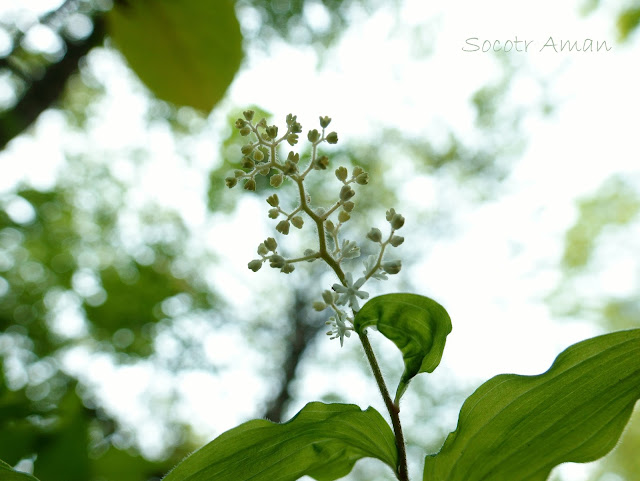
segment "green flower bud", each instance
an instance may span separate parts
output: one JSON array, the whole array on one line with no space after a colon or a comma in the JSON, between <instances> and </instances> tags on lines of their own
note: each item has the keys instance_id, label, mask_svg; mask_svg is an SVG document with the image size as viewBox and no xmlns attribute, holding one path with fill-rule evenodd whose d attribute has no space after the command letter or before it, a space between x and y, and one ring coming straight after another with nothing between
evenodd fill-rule
<instances>
[{"instance_id":1,"label":"green flower bud","mask_svg":"<svg viewBox=\"0 0 640 481\"><path fill-rule=\"evenodd\" d=\"M254 148L254 144L247 144L242 146L241 151L243 155L248 155L252 152Z\"/></svg>"},{"instance_id":2,"label":"green flower bud","mask_svg":"<svg viewBox=\"0 0 640 481\"><path fill-rule=\"evenodd\" d=\"M234 175L236 179L245 176L245 172L243 170L237 169L235 170L234 171Z\"/></svg>"},{"instance_id":3,"label":"green flower bud","mask_svg":"<svg viewBox=\"0 0 640 481\"><path fill-rule=\"evenodd\" d=\"M244 186L244 189L251 191L255 191L256 188L256 184L254 179L249 179L245 182Z\"/></svg>"},{"instance_id":4,"label":"green flower bud","mask_svg":"<svg viewBox=\"0 0 640 481\"><path fill-rule=\"evenodd\" d=\"M228 177L225 179L225 183L228 188L233 188L237 183L237 179L234 177Z\"/></svg>"},{"instance_id":5,"label":"green flower bud","mask_svg":"<svg viewBox=\"0 0 640 481\"><path fill-rule=\"evenodd\" d=\"M364 185L368 184L369 180L369 174L365 172L356 177L356 183L358 183L360 185Z\"/></svg>"},{"instance_id":6,"label":"green flower bud","mask_svg":"<svg viewBox=\"0 0 640 481\"><path fill-rule=\"evenodd\" d=\"M289 125L293 124L296 121L297 117L291 113L289 113L286 117L286 124Z\"/></svg>"},{"instance_id":7,"label":"green flower bud","mask_svg":"<svg viewBox=\"0 0 640 481\"><path fill-rule=\"evenodd\" d=\"M235 127L239 129L245 127L246 123L246 121L242 119L238 118L235 123Z\"/></svg>"},{"instance_id":8,"label":"green flower bud","mask_svg":"<svg viewBox=\"0 0 640 481\"><path fill-rule=\"evenodd\" d=\"M344 185L341 189L339 197L340 197L340 200L345 201L349 200L351 198L355 195L355 193L352 188L348 185Z\"/></svg>"},{"instance_id":9,"label":"green flower bud","mask_svg":"<svg viewBox=\"0 0 640 481\"><path fill-rule=\"evenodd\" d=\"M259 175L266 176L268 175L271 169L269 166L263 166L257 170L257 172Z\"/></svg>"},{"instance_id":10,"label":"green flower bud","mask_svg":"<svg viewBox=\"0 0 640 481\"><path fill-rule=\"evenodd\" d=\"M261 150L257 149L256 149L253 154L253 158L257 161L259 162L263 160L264 158L264 154Z\"/></svg>"},{"instance_id":11,"label":"green flower bud","mask_svg":"<svg viewBox=\"0 0 640 481\"><path fill-rule=\"evenodd\" d=\"M338 141L338 134L335 132L330 132L326 138L326 139L329 144L336 144Z\"/></svg>"},{"instance_id":12,"label":"green flower bud","mask_svg":"<svg viewBox=\"0 0 640 481\"><path fill-rule=\"evenodd\" d=\"M350 215L346 212L343 210L339 212L338 219L340 223L344 223L350 220Z\"/></svg>"},{"instance_id":13,"label":"green flower bud","mask_svg":"<svg viewBox=\"0 0 640 481\"><path fill-rule=\"evenodd\" d=\"M256 259L257 260L253 260L248 263L248 268L252 270L253 272L257 272L262 266L262 260Z\"/></svg>"},{"instance_id":14,"label":"green flower bud","mask_svg":"<svg viewBox=\"0 0 640 481\"><path fill-rule=\"evenodd\" d=\"M390 239L389 242L393 247L397 247L403 243L404 241L404 237L400 236L393 235Z\"/></svg>"},{"instance_id":15,"label":"green flower bud","mask_svg":"<svg viewBox=\"0 0 640 481\"><path fill-rule=\"evenodd\" d=\"M257 127L264 128L267 126L267 122L265 118L263 118L258 122Z\"/></svg>"},{"instance_id":16,"label":"green flower bud","mask_svg":"<svg viewBox=\"0 0 640 481\"><path fill-rule=\"evenodd\" d=\"M291 133L287 135L286 139L288 143L292 146L298 143L298 135L293 133Z\"/></svg>"},{"instance_id":17,"label":"green flower bud","mask_svg":"<svg viewBox=\"0 0 640 481\"><path fill-rule=\"evenodd\" d=\"M281 233L285 235L289 234L290 225L289 221L285 220L283 220L278 223L276 227L276 230Z\"/></svg>"},{"instance_id":18,"label":"green flower bud","mask_svg":"<svg viewBox=\"0 0 640 481\"><path fill-rule=\"evenodd\" d=\"M364 171L361 167L357 166L355 167L354 167L352 175L355 179L356 178L361 174L365 172Z\"/></svg>"},{"instance_id":19,"label":"green flower bud","mask_svg":"<svg viewBox=\"0 0 640 481\"><path fill-rule=\"evenodd\" d=\"M270 126L269 125L266 129L266 132L267 136L271 139L275 139L277 136L278 131L278 127L274 125Z\"/></svg>"},{"instance_id":20,"label":"green flower bud","mask_svg":"<svg viewBox=\"0 0 640 481\"><path fill-rule=\"evenodd\" d=\"M323 299L326 304L329 305L333 303L335 299L334 294L333 292L328 290L324 290L322 294Z\"/></svg>"},{"instance_id":21,"label":"green flower bud","mask_svg":"<svg viewBox=\"0 0 640 481\"><path fill-rule=\"evenodd\" d=\"M387 211L386 212L386 220L390 222L392 219L396 214L395 209L391 208Z\"/></svg>"},{"instance_id":22,"label":"green flower bud","mask_svg":"<svg viewBox=\"0 0 640 481\"><path fill-rule=\"evenodd\" d=\"M277 207L279 204L279 199L277 195L278 194L273 194L266 199L267 203L273 207Z\"/></svg>"},{"instance_id":23,"label":"green flower bud","mask_svg":"<svg viewBox=\"0 0 640 481\"><path fill-rule=\"evenodd\" d=\"M303 253L305 257L306 256L310 256L316 254L316 253L314 250L310 249L305 249ZM316 259L314 258L310 259L306 262L312 262Z\"/></svg>"},{"instance_id":24,"label":"green flower bud","mask_svg":"<svg viewBox=\"0 0 640 481\"><path fill-rule=\"evenodd\" d=\"M254 161L248 157L244 157L242 163L242 167L246 169L252 169L255 165Z\"/></svg>"},{"instance_id":25,"label":"green flower bud","mask_svg":"<svg viewBox=\"0 0 640 481\"><path fill-rule=\"evenodd\" d=\"M276 174L272 176L271 175L270 182L271 186L278 188L282 183L283 182L283 178L282 174Z\"/></svg>"},{"instance_id":26,"label":"green flower bud","mask_svg":"<svg viewBox=\"0 0 640 481\"><path fill-rule=\"evenodd\" d=\"M290 151L288 155L287 160L289 160L295 163L298 163L300 158L300 155L297 153L292 152L294 151Z\"/></svg>"},{"instance_id":27,"label":"green flower bud","mask_svg":"<svg viewBox=\"0 0 640 481\"><path fill-rule=\"evenodd\" d=\"M395 214L390 221L391 227L395 230L397 230L401 228L404 224L405 220L403 216L399 214Z\"/></svg>"},{"instance_id":28,"label":"green flower bud","mask_svg":"<svg viewBox=\"0 0 640 481\"><path fill-rule=\"evenodd\" d=\"M320 136L320 134L317 129L313 129L308 132L308 136L307 137L310 142L314 143L319 140Z\"/></svg>"},{"instance_id":29,"label":"green flower bud","mask_svg":"<svg viewBox=\"0 0 640 481\"><path fill-rule=\"evenodd\" d=\"M330 232L334 232L335 228L335 227L332 221L330 220L326 220L325 223L326 230Z\"/></svg>"},{"instance_id":30,"label":"green flower bud","mask_svg":"<svg viewBox=\"0 0 640 481\"><path fill-rule=\"evenodd\" d=\"M342 166L335 170L335 174L338 179L339 180L343 182L345 181L348 175L348 170L343 166Z\"/></svg>"},{"instance_id":31,"label":"green flower bud","mask_svg":"<svg viewBox=\"0 0 640 481\"><path fill-rule=\"evenodd\" d=\"M319 311L319 312L325 310L327 307L328 306L324 303L319 301L315 301L317 302L314 302L312 306L313 306L314 310Z\"/></svg>"},{"instance_id":32,"label":"green flower bud","mask_svg":"<svg viewBox=\"0 0 640 481\"><path fill-rule=\"evenodd\" d=\"M348 201L344 203L342 207L347 212L351 212L353 209L355 205L352 201Z\"/></svg>"},{"instance_id":33,"label":"green flower bud","mask_svg":"<svg viewBox=\"0 0 640 481\"><path fill-rule=\"evenodd\" d=\"M286 260L281 256L277 254L275 254L270 257L269 261L272 268L281 268L285 266L286 264Z\"/></svg>"},{"instance_id":34,"label":"green flower bud","mask_svg":"<svg viewBox=\"0 0 640 481\"><path fill-rule=\"evenodd\" d=\"M293 133L301 133L302 131L302 127L300 123L296 122L294 122L291 126L290 131Z\"/></svg>"},{"instance_id":35,"label":"green flower bud","mask_svg":"<svg viewBox=\"0 0 640 481\"><path fill-rule=\"evenodd\" d=\"M275 251L277 248L277 243L275 239L271 237L268 237L264 242L264 244L267 248L270 251L275 252Z\"/></svg>"},{"instance_id":36,"label":"green flower bud","mask_svg":"<svg viewBox=\"0 0 640 481\"><path fill-rule=\"evenodd\" d=\"M401 262L400 260L396 260L394 261L387 261L382 263L382 267L385 272L391 275L393 275L399 273L401 269Z\"/></svg>"},{"instance_id":37,"label":"green flower bud","mask_svg":"<svg viewBox=\"0 0 640 481\"><path fill-rule=\"evenodd\" d=\"M268 214L269 218L274 219L275 219L279 216L279 212L277 208L273 208L268 211Z\"/></svg>"},{"instance_id":38,"label":"green flower bud","mask_svg":"<svg viewBox=\"0 0 640 481\"><path fill-rule=\"evenodd\" d=\"M326 116L320 116L319 118L321 127L324 128L326 128L330 123L332 119L330 117Z\"/></svg>"},{"instance_id":39,"label":"green flower bud","mask_svg":"<svg viewBox=\"0 0 640 481\"><path fill-rule=\"evenodd\" d=\"M371 228L366 237L370 240L377 243L381 241L382 237L382 235L381 231L377 228Z\"/></svg>"},{"instance_id":40,"label":"green flower bud","mask_svg":"<svg viewBox=\"0 0 640 481\"><path fill-rule=\"evenodd\" d=\"M283 169L283 173L290 176L296 173L298 170L296 163L293 162L289 160L286 160Z\"/></svg>"},{"instance_id":41,"label":"green flower bud","mask_svg":"<svg viewBox=\"0 0 640 481\"><path fill-rule=\"evenodd\" d=\"M253 118L255 112L252 110L245 110L247 111L243 111L243 115L247 121L251 121Z\"/></svg>"},{"instance_id":42,"label":"green flower bud","mask_svg":"<svg viewBox=\"0 0 640 481\"><path fill-rule=\"evenodd\" d=\"M250 134L251 132L251 128L247 126L243 127L242 127L239 132L241 136L246 136Z\"/></svg>"},{"instance_id":43,"label":"green flower bud","mask_svg":"<svg viewBox=\"0 0 640 481\"><path fill-rule=\"evenodd\" d=\"M281 270L282 273L288 274L294 271L295 270L295 266L292 264L286 263Z\"/></svg>"},{"instance_id":44,"label":"green flower bud","mask_svg":"<svg viewBox=\"0 0 640 481\"><path fill-rule=\"evenodd\" d=\"M316 166L315 164L316 169L320 170L324 170L328 167L329 161L328 157L323 155L324 156L322 156L316 160Z\"/></svg>"},{"instance_id":45,"label":"green flower bud","mask_svg":"<svg viewBox=\"0 0 640 481\"><path fill-rule=\"evenodd\" d=\"M299 216L296 216L291 219L291 222L296 228L301 229L303 226L304 222L303 218Z\"/></svg>"},{"instance_id":46,"label":"green flower bud","mask_svg":"<svg viewBox=\"0 0 640 481\"><path fill-rule=\"evenodd\" d=\"M265 243L261 243L258 247L257 252L259 255L264 256L268 254L269 250L266 246Z\"/></svg>"}]
</instances>

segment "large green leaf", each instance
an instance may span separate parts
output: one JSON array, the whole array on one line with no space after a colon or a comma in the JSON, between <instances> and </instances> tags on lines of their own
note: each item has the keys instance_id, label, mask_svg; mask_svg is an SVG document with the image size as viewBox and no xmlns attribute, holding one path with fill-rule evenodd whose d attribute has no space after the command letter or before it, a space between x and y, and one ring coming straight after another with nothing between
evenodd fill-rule
<instances>
[{"instance_id":1,"label":"large green leaf","mask_svg":"<svg viewBox=\"0 0 640 481\"><path fill-rule=\"evenodd\" d=\"M239 67L242 59L242 38L232 0L218 0L214 2L207 0L137 0L117 3L108 16L109 32L114 42L138 76L158 98L180 105L186 105L207 112L221 99Z\"/></svg>"},{"instance_id":2,"label":"large green leaf","mask_svg":"<svg viewBox=\"0 0 640 481\"><path fill-rule=\"evenodd\" d=\"M5 481L38 481L36 478L26 473L21 472L13 470L10 465L0 460L0 480Z\"/></svg>"},{"instance_id":3,"label":"large green leaf","mask_svg":"<svg viewBox=\"0 0 640 481\"><path fill-rule=\"evenodd\" d=\"M378 458L387 464L395 471L397 456L394 437L389 426L378 412L370 407L364 412L356 405L312 403L307 404L290 422L279 424L264 420L250 421L226 432L187 458L168 474L164 481L294 481L307 474L319 481L332 481L348 474L357 460L364 457Z\"/></svg>"},{"instance_id":4,"label":"large green leaf","mask_svg":"<svg viewBox=\"0 0 640 481\"><path fill-rule=\"evenodd\" d=\"M426 457L423 481L545 481L552 468L564 462L589 462L603 456L615 446L640 394L640 328L599 336L573 345L560 354L547 372L537 376L499 375L486 382L465 401L460 413L457 429L447 437L439 454Z\"/></svg>"},{"instance_id":5,"label":"large green leaf","mask_svg":"<svg viewBox=\"0 0 640 481\"><path fill-rule=\"evenodd\" d=\"M357 332L362 332L366 327L375 326L385 336L393 342L402 352L405 368L397 389L395 398L396 404L406 390L411 379L420 372L431 372L440 364L447 336L452 330L451 320L445 309L439 304L431 299L420 295L403 293L382 295L369 300L356 315L354 321L354 326Z\"/></svg>"}]
</instances>

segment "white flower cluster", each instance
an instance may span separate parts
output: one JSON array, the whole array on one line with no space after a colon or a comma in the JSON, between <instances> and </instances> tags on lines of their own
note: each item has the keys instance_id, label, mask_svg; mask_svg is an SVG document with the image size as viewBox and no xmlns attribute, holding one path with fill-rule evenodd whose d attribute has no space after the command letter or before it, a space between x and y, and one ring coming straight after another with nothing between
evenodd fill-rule
<instances>
[{"instance_id":1,"label":"white flower cluster","mask_svg":"<svg viewBox=\"0 0 640 481\"><path fill-rule=\"evenodd\" d=\"M248 109L236 123L241 135L249 137L249 142L242 147L242 169L235 170L234 175L224 180L230 189L243 179L245 189L255 191L257 175L268 176L271 186L277 188L288 178L296 185L299 196L298 206L289 213L282 209L277 194L270 195L266 200L270 207L267 215L272 219L283 218L276 224L276 230L283 235L289 235L291 225L300 230L304 226L304 214L316 225L318 236L318 249L306 249L301 257L285 258L278 251L278 243L270 236L258 246L257 252L260 257L249 262L248 267L255 272L259 270L265 262L287 274L293 272L295 263L321 259L334 271L340 282L333 284L332 290L325 290L322 295L323 301L314 302L314 308L320 311L330 307L334 312L327 323L331 328L327 333L333 339L339 338L342 346L345 337L349 337L353 327L353 317L360 309L359 301L369 298L369 292L360 289L369 279L386 280L388 274L397 274L401 268L401 260L384 260L386 246L398 247L405 239L395 234L404 224L404 217L391 209L387 211L386 218L390 226L390 233L384 241L381 230L374 227L366 234L367 239L379 245L379 254L370 256L365 260L362 275L354 282L352 273L343 271L342 261L360 257L360 248L355 241L340 238L340 228L349 221L355 205L353 184L366 185L369 181L369 174L360 167L354 167L350 176L348 169L342 166L335 169L335 176L342 184L336 202L329 208L312 208L310 199L305 190L304 180L311 171L328 169L329 161L327 156L318 154L318 145L324 142L335 144L339 140L336 132L324 133L331 121L330 117L320 117L321 132L315 129L308 131L307 138L311 144L311 153L308 163L303 167L300 162L300 155L290 151L284 163L277 158L277 147L285 142L292 146L297 144L302 128L295 115L289 114L286 119L287 131L278 138L278 127L274 125L269 126L264 118L257 123L253 123L254 112Z\"/></svg>"}]
</instances>

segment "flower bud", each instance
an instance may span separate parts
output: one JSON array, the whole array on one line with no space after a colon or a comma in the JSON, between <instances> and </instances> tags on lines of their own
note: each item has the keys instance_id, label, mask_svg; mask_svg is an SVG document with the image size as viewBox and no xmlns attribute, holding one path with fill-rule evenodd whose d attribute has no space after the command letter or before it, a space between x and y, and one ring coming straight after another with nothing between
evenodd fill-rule
<instances>
[{"instance_id":1,"label":"flower bud","mask_svg":"<svg viewBox=\"0 0 640 481\"><path fill-rule=\"evenodd\" d=\"M264 158L264 153L258 149L256 149L253 154L253 158L257 161L259 162L263 160Z\"/></svg>"},{"instance_id":2,"label":"flower bud","mask_svg":"<svg viewBox=\"0 0 640 481\"><path fill-rule=\"evenodd\" d=\"M327 135L326 139L329 144L336 144L338 141L338 135L336 132L332 132Z\"/></svg>"},{"instance_id":3,"label":"flower bud","mask_svg":"<svg viewBox=\"0 0 640 481\"><path fill-rule=\"evenodd\" d=\"M348 175L348 173L347 169L343 166L342 166L335 170L335 174L338 179L339 180L343 182L345 181Z\"/></svg>"},{"instance_id":4,"label":"flower bud","mask_svg":"<svg viewBox=\"0 0 640 481\"><path fill-rule=\"evenodd\" d=\"M403 216L399 214L395 214L390 221L391 227L395 230L400 229L404 224L405 220Z\"/></svg>"},{"instance_id":5,"label":"flower bud","mask_svg":"<svg viewBox=\"0 0 640 481\"><path fill-rule=\"evenodd\" d=\"M328 304L328 305L333 303L335 299L334 294L333 292L328 290L324 290L322 294L323 299L326 304Z\"/></svg>"},{"instance_id":6,"label":"flower bud","mask_svg":"<svg viewBox=\"0 0 640 481\"><path fill-rule=\"evenodd\" d=\"M351 212L353 209L355 205L354 202L350 201L348 201L344 203L342 207L347 212Z\"/></svg>"},{"instance_id":7,"label":"flower bud","mask_svg":"<svg viewBox=\"0 0 640 481\"><path fill-rule=\"evenodd\" d=\"M266 200L269 205L273 207L277 207L279 204L279 199L277 195L278 194L271 194Z\"/></svg>"},{"instance_id":8,"label":"flower bud","mask_svg":"<svg viewBox=\"0 0 640 481\"><path fill-rule=\"evenodd\" d=\"M302 228L304 223L303 218L299 216L296 216L291 219L291 223L297 228L300 229Z\"/></svg>"},{"instance_id":9,"label":"flower bud","mask_svg":"<svg viewBox=\"0 0 640 481\"><path fill-rule=\"evenodd\" d=\"M237 179L234 177L228 177L225 179L225 183L228 188L233 188L237 183Z\"/></svg>"},{"instance_id":10,"label":"flower bud","mask_svg":"<svg viewBox=\"0 0 640 481\"><path fill-rule=\"evenodd\" d=\"M320 116L319 118L321 127L324 128L326 128L330 123L332 119L330 117L326 116Z\"/></svg>"},{"instance_id":11,"label":"flower bud","mask_svg":"<svg viewBox=\"0 0 640 481\"><path fill-rule=\"evenodd\" d=\"M239 129L241 129L246 126L246 121L243 119L238 118L235 123L235 127Z\"/></svg>"},{"instance_id":12,"label":"flower bud","mask_svg":"<svg viewBox=\"0 0 640 481\"><path fill-rule=\"evenodd\" d=\"M390 238L389 242L393 247L397 247L403 243L404 241L404 237L395 235L394 235Z\"/></svg>"},{"instance_id":13,"label":"flower bud","mask_svg":"<svg viewBox=\"0 0 640 481\"><path fill-rule=\"evenodd\" d=\"M307 137L310 142L314 143L320 138L320 134L317 129L314 129L309 131Z\"/></svg>"},{"instance_id":14,"label":"flower bud","mask_svg":"<svg viewBox=\"0 0 640 481\"><path fill-rule=\"evenodd\" d=\"M395 210L394 208L390 208L387 212L386 210L386 220L390 222L392 219L396 214Z\"/></svg>"},{"instance_id":15,"label":"flower bud","mask_svg":"<svg viewBox=\"0 0 640 481\"><path fill-rule=\"evenodd\" d=\"M276 252L275 251L277 248L277 243L275 239L271 237L268 237L264 242L264 244L267 248L270 251Z\"/></svg>"},{"instance_id":16,"label":"flower bud","mask_svg":"<svg viewBox=\"0 0 640 481\"><path fill-rule=\"evenodd\" d=\"M289 160L295 163L298 163L300 158L300 157L299 153L295 153L292 151L290 151L287 157L287 160Z\"/></svg>"},{"instance_id":17,"label":"flower bud","mask_svg":"<svg viewBox=\"0 0 640 481\"><path fill-rule=\"evenodd\" d=\"M305 249L303 253L305 257L306 256L310 256L316 254L316 253L314 250L310 249ZM308 259L308 262L312 262L316 259L314 258L310 258L312 259Z\"/></svg>"},{"instance_id":18,"label":"flower bud","mask_svg":"<svg viewBox=\"0 0 640 481\"><path fill-rule=\"evenodd\" d=\"M252 110L245 110L247 111L243 111L243 115L247 121L251 121L253 118L255 112Z\"/></svg>"},{"instance_id":19,"label":"flower bud","mask_svg":"<svg viewBox=\"0 0 640 481\"><path fill-rule=\"evenodd\" d=\"M239 169L235 169L234 172L234 174L235 178L239 178L245 176L245 172L244 171Z\"/></svg>"},{"instance_id":20,"label":"flower bud","mask_svg":"<svg viewBox=\"0 0 640 481\"><path fill-rule=\"evenodd\" d=\"M264 243L260 243L257 249L257 253L262 256L263 256L267 255L269 251L265 244Z\"/></svg>"},{"instance_id":21,"label":"flower bud","mask_svg":"<svg viewBox=\"0 0 640 481\"><path fill-rule=\"evenodd\" d=\"M351 198L355 195L355 193L352 188L348 185L344 185L341 189L339 197L340 197L340 200L345 201L349 200Z\"/></svg>"},{"instance_id":22,"label":"flower bud","mask_svg":"<svg viewBox=\"0 0 640 481\"><path fill-rule=\"evenodd\" d=\"M289 113L286 117L286 123L288 126L292 124L296 121L297 117L291 113Z\"/></svg>"},{"instance_id":23,"label":"flower bud","mask_svg":"<svg viewBox=\"0 0 640 481\"><path fill-rule=\"evenodd\" d=\"M327 306L325 303L318 301L315 302L314 301L312 305L314 309L314 310L319 311L319 312L324 310L328 307Z\"/></svg>"},{"instance_id":24,"label":"flower bud","mask_svg":"<svg viewBox=\"0 0 640 481\"><path fill-rule=\"evenodd\" d=\"M244 155L248 155L253 151L254 147L254 145L252 144L245 144L247 145L243 145L241 149L241 153Z\"/></svg>"},{"instance_id":25,"label":"flower bud","mask_svg":"<svg viewBox=\"0 0 640 481\"><path fill-rule=\"evenodd\" d=\"M275 254L270 257L269 261L272 268L281 268L285 266L286 264L286 260L281 256L277 254Z\"/></svg>"},{"instance_id":26,"label":"flower bud","mask_svg":"<svg viewBox=\"0 0 640 481\"><path fill-rule=\"evenodd\" d=\"M380 242L382 238L382 234L380 230L379 229L374 227L369 231L366 237L370 240L374 242Z\"/></svg>"},{"instance_id":27,"label":"flower bud","mask_svg":"<svg viewBox=\"0 0 640 481\"><path fill-rule=\"evenodd\" d=\"M242 167L248 169L252 169L255 165L254 161L248 157L244 157L242 163Z\"/></svg>"},{"instance_id":28,"label":"flower bud","mask_svg":"<svg viewBox=\"0 0 640 481\"><path fill-rule=\"evenodd\" d=\"M273 208L269 210L268 213L269 218L274 219L276 219L279 215L279 211L277 208Z\"/></svg>"},{"instance_id":29,"label":"flower bud","mask_svg":"<svg viewBox=\"0 0 640 481\"><path fill-rule=\"evenodd\" d=\"M265 128L267 125L266 119L264 118L263 118L258 122L257 127Z\"/></svg>"},{"instance_id":30,"label":"flower bud","mask_svg":"<svg viewBox=\"0 0 640 481\"><path fill-rule=\"evenodd\" d=\"M290 225L289 221L285 220L283 220L278 223L276 227L276 230L281 233L285 235L289 234Z\"/></svg>"},{"instance_id":31,"label":"flower bud","mask_svg":"<svg viewBox=\"0 0 640 481\"><path fill-rule=\"evenodd\" d=\"M246 136L250 134L251 132L251 128L247 126L243 127L242 127L239 132L241 136Z\"/></svg>"},{"instance_id":32,"label":"flower bud","mask_svg":"<svg viewBox=\"0 0 640 481\"><path fill-rule=\"evenodd\" d=\"M382 263L382 267L385 272L391 275L393 275L399 273L401 269L401 262L400 260L396 260L394 261L387 261Z\"/></svg>"},{"instance_id":33,"label":"flower bud","mask_svg":"<svg viewBox=\"0 0 640 481\"><path fill-rule=\"evenodd\" d=\"M254 179L249 179L245 182L244 186L244 189L251 191L255 191L256 188L256 184Z\"/></svg>"},{"instance_id":34,"label":"flower bud","mask_svg":"<svg viewBox=\"0 0 640 481\"><path fill-rule=\"evenodd\" d=\"M360 185L364 185L368 184L369 180L369 174L365 172L356 177L356 183L358 183Z\"/></svg>"},{"instance_id":35,"label":"flower bud","mask_svg":"<svg viewBox=\"0 0 640 481\"><path fill-rule=\"evenodd\" d=\"M338 219L340 223L344 223L350 220L350 215L346 212L343 210L339 212Z\"/></svg>"},{"instance_id":36,"label":"flower bud","mask_svg":"<svg viewBox=\"0 0 640 481\"><path fill-rule=\"evenodd\" d=\"M292 146L297 144L298 142L298 135L296 134L291 133L287 135L286 139L288 143Z\"/></svg>"},{"instance_id":37,"label":"flower bud","mask_svg":"<svg viewBox=\"0 0 640 481\"><path fill-rule=\"evenodd\" d=\"M266 176L268 175L271 169L269 166L263 166L257 170L257 172L259 175Z\"/></svg>"},{"instance_id":38,"label":"flower bud","mask_svg":"<svg viewBox=\"0 0 640 481\"><path fill-rule=\"evenodd\" d=\"M295 266L292 264L287 263L282 267L281 272L288 274L294 271L295 270Z\"/></svg>"},{"instance_id":39,"label":"flower bud","mask_svg":"<svg viewBox=\"0 0 640 481\"><path fill-rule=\"evenodd\" d=\"M257 272L262 266L262 261L258 259L254 260L253 260L248 263L248 268L252 270L253 272Z\"/></svg>"},{"instance_id":40,"label":"flower bud","mask_svg":"<svg viewBox=\"0 0 640 481\"><path fill-rule=\"evenodd\" d=\"M273 125L266 127L266 133L270 139L275 139L277 136L278 131L278 127L274 125Z\"/></svg>"},{"instance_id":41,"label":"flower bud","mask_svg":"<svg viewBox=\"0 0 640 481\"><path fill-rule=\"evenodd\" d=\"M335 227L332 221L331 220L327 220L325 223L326 230L330 232L333 232L335 229Z\"/></svg>"},{"instance_id":42,"label":"flower bud","mask_svg":"<svg viewBox=\"0 0 640 481\"><path fill-rule=\"evenodd\" d=\"M298 171L297 164L289 160L286 160L283 169L283 174L288 175L290 176L294 174Z\"/></svg>"},{"instance_id":43,"label":"flower bud","mask_svg":"<svg viewBox=\"0 0 640 481\"><path fill-rule=\"evenodd\" d=\"M354 178L357 178L360 174L364 173L364 171L361 167L357 166L355 168L354 166L353 172L352 174Z\"/></svg>"},{"instance_id":44,"label":"flower bud","mask_svg":"<svg viewBox=\"0 0 640 481\"><path fill-rule=\"evenodd\" d=\"M320 170L324 170L328 167L329 161L328 157L323 155L324 156L322 156L316 160L316 166L315 164L316 169Z\"/></svg>"},{"instance_id":45,"label":"flower bud","mask_svg":"<svg viewBox=\"0 0 640 481\"><path fill-rule=\"evenodd\" d=\"M277 188L278 187L282 184L283 180L283 178L282 174L276 174L270 177L270 185Z\"/></svg>"}]
</instances>

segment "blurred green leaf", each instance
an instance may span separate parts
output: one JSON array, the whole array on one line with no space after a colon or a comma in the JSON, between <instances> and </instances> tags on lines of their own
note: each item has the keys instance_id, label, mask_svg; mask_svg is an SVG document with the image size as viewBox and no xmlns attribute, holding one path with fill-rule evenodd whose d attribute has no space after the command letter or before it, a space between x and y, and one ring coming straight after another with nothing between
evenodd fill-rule
<instances>
[{"instance_id":1,"label":"blurred green leaf","mask_svg":"<svg viewBox=\"0 0 640 481\"><path fill-rule=\"evenodd\" d=\"M564 462L588 462L600 458L615 446L640 395L640 329L612 333L586 340L571 346L559 355L549 370L538 376L499 375L486 382L465 401L460 413L457 429L448 436L440 452L426 457L423 480L454 481L545 481L552 468Z\"/></svg>"},{"instance_id":2,"label":"blurred green leaf","mask_svg":"<svg viewBox=\"0 0 640 481\"><path fill-rule=\"evenodd\" d=\"M619 36L619 40L623 41L627 40L630 35L640 24L640 8L636 6L636 7L627 8L618 16L617 25Z\"/></svg>"},{"instance_id":3,"label":"blurred green leaf","mask_svg":"<svg viewBox=\"0 0 640 481\"><path fill-rule=\"evenodd\" d=\"M164 481L248 481L294 481L307 474L319 481L332 481L348 474L357 460L364 457L374 457L386 463L395 471L397 456L394 437L389 426L378 412L370 407L365 411L354 405L313 402L308 404L288 423L278 424L263 420L252 420L226 432L187 458L168 474Z\"/></svg>"},{"instance_id":4,"label":"blurred green leaf","mask_svg":"<svg viewBox=\"0 0 640 481\"><path fill-rule=\"evenodd\" d=\"M38 481L37 478L25 473L19 472L14 470L6 463L0 460L0 480L5 481Z\"/></svg>"},{"instance_id":5,"label":"blurred green leaf","mask_svg":"<svg viewBox=\"0 0 640 481\"><path fill-rule=\"evenodd\" d=\"M117 2L108 15L108 22L110 35L134 71L157 97L175 104L190 106L206 112L210 111L222 97L235 76L243 57L242 48L242 37L234 9L234 3L230 0L219 0L214 3L204 0L186 0L178 2L171 0L139 0L128 2Z\"/></svg>"},{"instance_id":6,"label":"blurred green leaf","mask_svg":"<svg viewBox=\"0 0 640 481\"><path fill-rule=\"evenodd\" d=\"M373 298L364 304L363 308L355 315L354 326L357 332L362 332L366 327L373 326L394 343L402 351L405 367L396 392L395 401L397 403L406 390L411 379L420 372L431 372L437 367L441 360L447 336L452 330L451 320L447 312L441 305L429 298L414 294L388 294Z\"/></svg>"}]
</instances>

